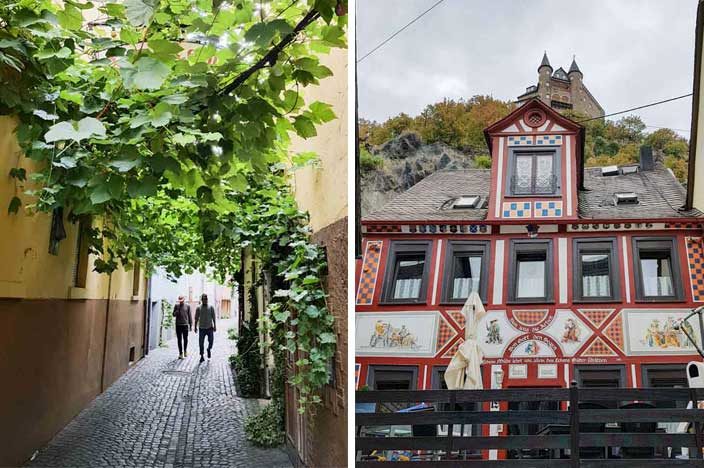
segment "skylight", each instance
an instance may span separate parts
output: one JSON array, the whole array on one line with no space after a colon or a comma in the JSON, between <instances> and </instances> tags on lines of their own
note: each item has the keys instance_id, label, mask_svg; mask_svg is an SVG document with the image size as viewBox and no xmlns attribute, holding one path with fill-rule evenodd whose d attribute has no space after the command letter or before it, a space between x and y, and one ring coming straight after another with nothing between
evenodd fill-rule
<instances>
[{"instance_id":1,"label":"skylight","mask_svg":"<svg viewBox=\"0 0 704 468\"><path fill-rule=\"evenodd\" d=\"M614 194L614 205L619 205L638 204L638 195L633 192L620 192Z\"/></svg>"},{"instance_id":2,"label":"skylight","mask_svg":"<svg viewBox=\"0 0 704 468\"><path fill-rule=\"evenodd\" d=\"M602 176L611 176L618 175L619 171L618 166L614 165L610 165L612 166L606 166L601 168Z\"/></svg>"},{"instance_id":3,"label":"skylight","mask_svg":"<svg viewBox=\"0 0 704 468\"><path fill-rule=\"evenodd\" d=\"M469 195L465 196L461 196L453 203L452 208L455 209L476 208L479 204L480 196Z\"/></svg>"},{"instance_id":4,"label":"skylight","mask_svg":"<svg viewBox=\"0 0 704 468\"><path fill-rule=\"evenodd\" d=\"M635 166L622 166L621 169L621 173L624 175L637 173L639 168L638 167L638 166L633 165Z\"/></svg>"}]
</instances>

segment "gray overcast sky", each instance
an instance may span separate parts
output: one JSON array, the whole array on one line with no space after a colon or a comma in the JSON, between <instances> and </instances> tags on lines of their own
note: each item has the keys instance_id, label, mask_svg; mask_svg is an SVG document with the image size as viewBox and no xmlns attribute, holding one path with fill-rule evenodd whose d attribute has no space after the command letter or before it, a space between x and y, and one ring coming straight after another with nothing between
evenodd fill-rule
<instances>
[{"instance_id":1,"label":"gray overcast sky","mask_svg":"<svg viewBox=\"0 0 704 468\"><path fill-rule=\"evenodd\" d=\"M537 68L546 49L554 70L561 66L567 71L574 53L584 76L584 82L608 113L692 92L694 34L697 0L446 0L358 65L360 117L380 121L402 112L416 116L426 105L444 98L467 98L477 94L489 94L504 100L513 99L537 82ZM357 23L358 57L362 56L391 34L433 4L437 0L357 0ZM688 130L680 134L688 138L691 118L691 98L635 112L649 125Z\"/></svg>"}]
</instances>

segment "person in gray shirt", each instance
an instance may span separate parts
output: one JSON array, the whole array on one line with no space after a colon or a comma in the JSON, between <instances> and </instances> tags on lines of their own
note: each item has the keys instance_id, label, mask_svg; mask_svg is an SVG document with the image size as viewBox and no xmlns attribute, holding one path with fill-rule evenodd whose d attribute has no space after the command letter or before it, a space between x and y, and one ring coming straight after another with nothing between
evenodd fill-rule
<instances>
[{"instance_id":1,"label":"person in gray shirt","mask_svg":"<svg viewBox=\"0 0 704 468\"><path fill-rule=\"evenodd\" d=\"M214 332L216 332L216 321L214 307L208 304L208 298L206 294L201 295L201 304L196 310L195 317L194 332L196 331L196 327L198 328L199 338L200 362L204 362L204 345L205 337L208 336L207 358L211 359L211 353L214 337Z\"/></svg>"}]
</instances>

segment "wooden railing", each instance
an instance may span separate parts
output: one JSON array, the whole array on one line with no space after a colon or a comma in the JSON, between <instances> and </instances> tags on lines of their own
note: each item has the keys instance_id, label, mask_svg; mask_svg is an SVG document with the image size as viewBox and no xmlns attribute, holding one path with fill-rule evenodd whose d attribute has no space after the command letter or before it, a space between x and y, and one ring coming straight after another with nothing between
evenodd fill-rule
<instances>
[{"instance_id":1,"label":"wooden railing","mask_svg":"<svg viewBox=\"0 0 704 468\"><path fill-rule=\"evenodd\" d=\"M704 466L702 457L704 410L698 409L696 402L704 399L704 389L663 388L631 389L598 389L578 388L573 381L571 388L559 389L449 390L411 391L356 391L356 404L374 403L375 412L357 412L356 417L356 450L358 467L409 466L407 461L373 461L373 454L389 451L409 451L415 455L426 455L423 461L411 461L411 466L428 467L544 467L559 466L563 468L592 467L604 468L619 467L644 467ZM562 428L562 433L555 434L548 431L540 435L454 436L453 425L515 425L524 424L551 425ZM566 402L555 406L566 410L456 411L458 404L474 403L479 408L487 401L495 406L500 402ZM411 426L428 428L436 425L448 425L447 436L378 437L366 435L371 427ZM421 402L433 407L431 412L385 412L378 410L386 404L403 402L410 406ZM540 459L487 459L487 450L497 450L504 454L531 451L550 455ZM635 458L617 458L611 453L614 446L633 457L634 448L660 448L659 457ZM672 408L623 408L615 409L599 408L599 402L609 406L621 406L633 402L676 402ZM679 423L688 430L675 433L656 431L642 432L643 423L668 423ZM689 459L667 458L671 448L689 448ZM473 460L459 459L464 450L484 453ZM595 449L604 448L600 459L585 458L586 453ZM613 432L594 431L594 426L601 427L607 423ZM690 401L694 402L692 409L684 409Z\"/></svg>"}]
</instances>

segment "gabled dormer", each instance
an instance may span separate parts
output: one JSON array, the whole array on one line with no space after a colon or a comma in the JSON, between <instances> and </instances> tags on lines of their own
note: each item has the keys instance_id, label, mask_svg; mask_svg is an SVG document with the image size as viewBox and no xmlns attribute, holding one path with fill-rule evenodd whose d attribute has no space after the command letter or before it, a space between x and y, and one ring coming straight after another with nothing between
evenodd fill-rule
<instances>
[{"instance_id":1,"label":"gabled dormer","mask_svg":"<svg viewBox=\"0 0 704 468\"><path fill-rule=\"evenodd\" d=\"M581 171L583 148L583 127L563 116L536 98L519 107L506 117L484 130L492 159L491 180L491 199L487 219L534 219L538 220L559 219L576 219L578 201L577 190L581 185Z\"/></svg>"}]
</instances>

